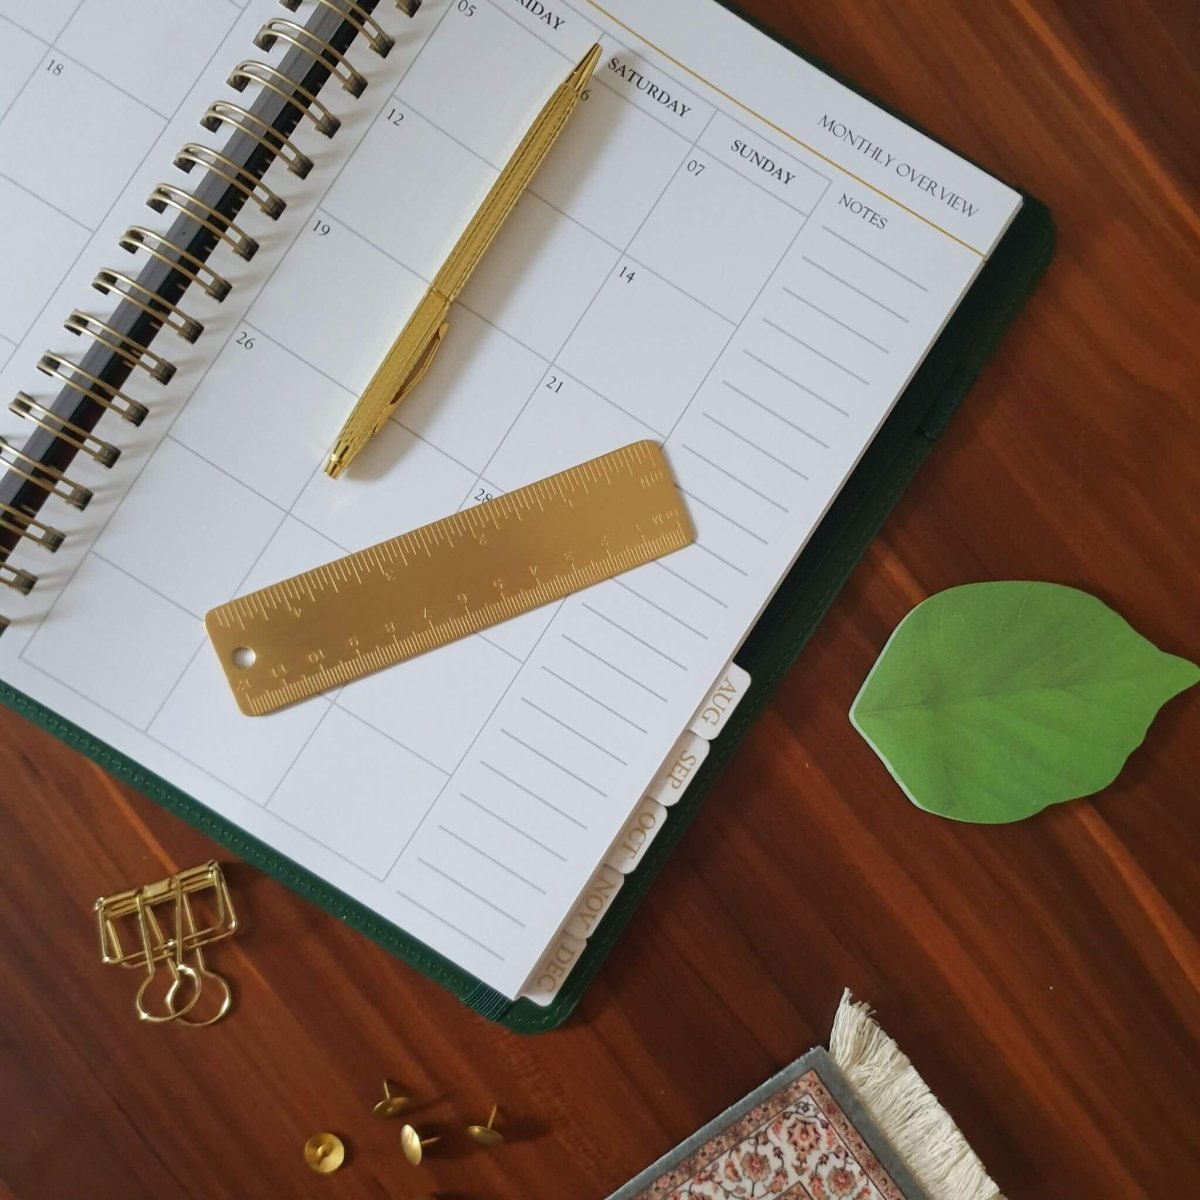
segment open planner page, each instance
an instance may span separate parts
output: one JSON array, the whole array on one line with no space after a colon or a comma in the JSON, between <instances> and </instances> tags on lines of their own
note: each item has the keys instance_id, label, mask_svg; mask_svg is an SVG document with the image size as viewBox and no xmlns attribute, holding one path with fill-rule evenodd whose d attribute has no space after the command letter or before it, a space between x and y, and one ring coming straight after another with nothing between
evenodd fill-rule
<instances>
[{"instance_id":1,"label":"open planner page","mask_svg":"<svg viewBox=\"0 0 1200 1200\"><path fill-rule=\"evenodd\" d=\"M318 165L303 182L274 166L267 180L289 201L280 221L252 221L263 247L250 265L219 249L213 264L235 284L223 305L190 291L182 306L207 326L193 347L163 332L154 345L180 367L170 386L130 381L152 413L140 430L107 421L100 432L125 450L112 472L82 464L71 472L98 494L85 514L53 517L70 535L29 598L4 597L13 624L0 641L0 676L357 899L509 997L533 990L543 963L683 731L828 507L1021 203L1017 194L834 82L708 0L428 0L411 22L384 3L375 14L398 42L386 60L358 46L351 57L371 82L359 100L331 85L321 95L344 122L331 142L304 128L297 138ZM100 266L131 270L116 240L129 224L167 227L143 202L158 180L188 181L170 163L183 141L220 142L196 124L277 4L226 0L0 0L0 360L4 393L49 394L34 366L42 352L79 353L61 322L76 306L103 315L107 301L87 287ZM233 598L644 437L662 442L699 534L697 545L568 599L267 718L241 716L202 629L204 612ZM542 102L595 40L605 49L585 100L453 311L448 337L427 378L341 480L326 478L320 464L350 408ZM26 427L5 412L0 434L19 445Z\"/></svg>"}]
</instances>

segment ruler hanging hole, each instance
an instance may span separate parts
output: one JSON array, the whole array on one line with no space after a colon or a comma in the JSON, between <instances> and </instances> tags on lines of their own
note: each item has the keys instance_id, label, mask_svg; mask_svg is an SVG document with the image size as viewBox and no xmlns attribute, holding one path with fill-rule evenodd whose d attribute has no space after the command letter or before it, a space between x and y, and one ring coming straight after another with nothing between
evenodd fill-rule
<instances>
[{"instance_id":1,"label":"ruler hanging hole","mask_svg":"<svg viewBox=\"0 0 1200 1200\"><path fill-rule=\"evenodd\" d=\"M232 661L235 667L241 670L249 669L255 664L256 658L256 654L254 650L248 647L240 646L234 649L231 655Z\"/></svg>"}]
</instances>

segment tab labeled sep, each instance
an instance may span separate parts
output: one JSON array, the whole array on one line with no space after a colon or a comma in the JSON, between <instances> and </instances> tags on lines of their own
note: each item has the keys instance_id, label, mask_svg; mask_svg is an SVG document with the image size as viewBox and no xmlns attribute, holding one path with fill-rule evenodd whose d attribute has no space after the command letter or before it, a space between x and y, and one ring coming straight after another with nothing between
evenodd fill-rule
<instances>
[{"instance_id":1,"label":"tab labeled sep","mask_svg":"<svg viewBox=\"0 0 1200 1200\"><path fill-rule=\"evenodd\" d=\"M677 803L710 751L709 742L689 730L677 742L663 768L648 791L647 796L668 807Z\"/></svg>"},{"instance_id":2,"label":"tab labeled sep","mask_svg":"<svg viewBox=\"0 0 1200 1200\"><path fill-rule=\"evenodd\" d=\"M719 677L713 689L697 711L689 726L690 730L702 738L711 741L721 732L748 690L751 682L750 674L736 664L731 662Z\"/></svg>"}]
</instances>

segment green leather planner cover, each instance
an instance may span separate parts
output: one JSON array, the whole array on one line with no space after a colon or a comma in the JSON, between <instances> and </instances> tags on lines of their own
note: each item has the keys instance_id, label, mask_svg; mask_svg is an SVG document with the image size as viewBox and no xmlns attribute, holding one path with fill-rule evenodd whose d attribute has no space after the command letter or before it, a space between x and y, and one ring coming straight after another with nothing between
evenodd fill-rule
<instances>
[{"instance_id":1,"label":"green leather planner cover","mask_svg":"<svg viewBox=\"0 0 1200 1200\"><path fill-rule=\"evenodd\" d=\"M456 994L477 1012L518 1032L552 1029L566 1019L634 912L648 887L695 815L718 774L798 653L946 424L1053 254L1053 225L1046 207L1027 195L1022 208L971 287L735 659L749 672L753 684L643 860L627 880L551 1006L543 1008L528 1000L510 1001L377 915L114 750L12 688L0 684L0 700L228 847L232 851L356 928Z\"/></svg>"}]
</instances>

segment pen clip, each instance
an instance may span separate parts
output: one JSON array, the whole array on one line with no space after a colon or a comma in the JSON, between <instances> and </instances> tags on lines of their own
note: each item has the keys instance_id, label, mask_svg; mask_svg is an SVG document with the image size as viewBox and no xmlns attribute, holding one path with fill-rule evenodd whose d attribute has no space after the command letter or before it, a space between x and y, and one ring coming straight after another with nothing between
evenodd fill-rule
<instances>
[{"instance_id":1,"label":"pen clip","mask_svg":"<svg viewBox=\"0 0 1200 1200\"><path fill-rule=\"evenodd\" d=\"M449 321L443 321L436 330L423 350L420 357L409 376L403 382L388 407L381 415L372 431L372 435L378 433L396 409L421 381L429 369L437 352L443 343L449 327Z\"/></svg>"}]
</instances>

